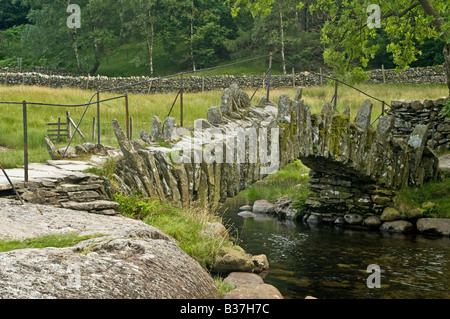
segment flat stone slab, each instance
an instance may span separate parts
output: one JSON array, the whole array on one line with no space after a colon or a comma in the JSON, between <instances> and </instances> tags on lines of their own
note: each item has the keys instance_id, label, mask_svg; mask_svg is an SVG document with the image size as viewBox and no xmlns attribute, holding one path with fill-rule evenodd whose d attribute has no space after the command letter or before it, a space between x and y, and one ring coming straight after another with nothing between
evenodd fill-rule
<instances>
[{"instance_id":1,"label":"flat stone slab","mask_svg":"<svg viewBox=\"0 0 450 319\"><path fill-rule=\"evenodd\" d=\"M95 167L92 163L81 161L49 161L46 163L30 163L28 169L29 182L39 182L43 180L53 181L70 176L76 176L81 177L85 175L83 171L90 168ZM16 187L23 185L25 172L23 168L18 168L14 169L6 169L5 171L10 179ZM1 171L0 174L0 190L5 190L12 189L7 179Z\"/></svg>"},{"instance_id":2,"label":"flat stone slab","mask_svg":"<svg viewBox=\"0 0 450 319\"><path fill-rule=\"evenodd\" d=\"M64 207L62 208L64 208L83 211L102 210L106 210L110 209L115 210L119 210L120 204L115 202L102 200L96 200L98 201L84 202L65 202L60 204Z\"/></svg>"}]
</instances>

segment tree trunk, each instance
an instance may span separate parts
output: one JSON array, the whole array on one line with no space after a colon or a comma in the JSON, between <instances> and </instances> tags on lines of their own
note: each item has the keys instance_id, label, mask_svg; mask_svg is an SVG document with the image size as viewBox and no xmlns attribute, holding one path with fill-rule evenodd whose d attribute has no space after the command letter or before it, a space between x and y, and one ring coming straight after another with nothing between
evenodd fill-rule
<instances>
[{"instance_id":1,"label":"tree trunk","mask_svg":"<svg viewBox=\"0 0 450 319\"><path fill-rule=\"evenodd\" d=\"M285 55L285 51L284 34L283 19L283 15L281 5L280 7L280 26L281 44L281 50L282 62L283 74L286 75L286 68Z\"/></svg>"},{"instance_id":2,"label":"tree trunk","mask_svg":"<svg viewBox=\"0 0 450 319\"><path fill-rule=\"evenodd\" d=\"M449 98L450 96L450 43L446 43L448 44L445 44L443 52L444 58L445 60L444 67L446 74L447 80L447 84L449 91Z\"/></svg>"},{"instance_id":3,"label":"tree trunk","mask_svg":"<svg viewBox=\"0 0 450 319\"><path fill-rule=\"evenodd\" d=\"M152 78L154 73L153 66L153 56L154 36L154 22L152 18L151 9L150 9L148 13L148 15L150 22L150 36L149 38L149 34L147 31L146 34L147 50L149 55L149 65L150 75Z\"/></svg>"},{"instance_id":4,"label":"tree trunk","mask_svg":"<svg viewBox=\"0 0 450 319\"><path fill-rule=\"evenodd\" d=\"M190 39L190 54L193 67L193 71L196 71L196 66L194 57L193 46L194 27L194 21L192 16L191 22Z\"/></svg>"},{"instance_id":5,"label":"tree trunk","mask_svg":"<svg viewBox=\"0 0 450 319\"><path fill-rule=\"evenodd\" d=\"M76 60L78 72L81 74L83 73L79 56L78 48L77 43L77 31L74 27L72 36L74 53Z\"/></svg>"}]
</instances>

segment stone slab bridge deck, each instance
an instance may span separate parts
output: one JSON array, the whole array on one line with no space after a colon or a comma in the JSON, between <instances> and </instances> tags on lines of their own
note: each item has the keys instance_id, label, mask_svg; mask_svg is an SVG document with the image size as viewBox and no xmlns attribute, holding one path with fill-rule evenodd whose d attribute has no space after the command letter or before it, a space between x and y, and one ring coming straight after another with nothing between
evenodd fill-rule
<instances>
[{"instance_id":1,"label":"stone slab bridge deck","mask_svg":"<svg viewBox=\"0 0 450 319\"><path fill-rule=\"evenodd\" d=\"M372 105L370 100L364 101L352 123L348 109L342 114L338 114L328 102L319 114L312 114L309 107L302 98L302 88L299 88L293 100L283 93L279 98L278 105L264 99L255 107L245 93L234 85L224 91L220 106L210 108L206 119L196 120L192 131L176 127L174 118L167 118L163 124L157 117L153 118L151 134L141 130L141 138L136 141L128 141L117 121L113 121L113 127L124 157L118 173L115 177L120 189L125 192L138 191L156 200L176 202L181 205L202 204L213 205L235 195L271 173L298 159L311 169L309 187L311 191L305 206L305 212L320 215L324 221L332 221L346 213L355 212L361 215L379 215L385 207L389 206L396 191L407 186L421 186L425 182L440 179L439 160L426 143L429 133L429 125L418 125L411 134L403 138L394 138L391 132L394 127L394 117L389 115L380 118L376 128L371 127ZM165 148L155 146L157 141L164 141L170 146Z\"/></svg>"}]
</instances>

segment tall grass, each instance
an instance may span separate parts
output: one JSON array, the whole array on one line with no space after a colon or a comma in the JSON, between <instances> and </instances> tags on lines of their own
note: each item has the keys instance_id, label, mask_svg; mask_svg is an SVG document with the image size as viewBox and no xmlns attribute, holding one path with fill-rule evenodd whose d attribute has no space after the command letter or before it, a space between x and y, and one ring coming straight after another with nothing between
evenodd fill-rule
<instances>
[{"instance_id":1,"label":"tall grass","mask_svg":"<svg viewBox=\"0 0 450 319\"><path fill-rule=\"evenodd\" d=\"M50 159L42 140L47 133L46 123L55 122L61 117L61 122L65 122L65 112L69 110L73 119L77 124L83 114L84 108L67 108L43 106L29 106L28 111L28 137L30 162L43 162ZM8 105L0 104L0 147L6 147L8 151L0 151L0 163L7 168L19 167L23 165L23 142L22 105ZM32 86L0 86L0 101L10 101L19 102L23 101L64 104L78 104L87 103L95 92L87 90L68 88L60 89ZM175 99L177 93L166 93L164 94L129 94L129 105L130 115L133 119L133 138L138 137L141 129L150 131L152 117L156 114L162 121L166 118ZM446 85L369 85L365 84L358 87L370 94L389 103L394 99L421 99L436 98L447 95ZM186 126L193 125L194 119L205 118L208 108L220 105L222 91L211 91L202 93L185 93L184 98L184 124ZM111 121L116 118L125 129L125 104L123 99L102 103L101 110L101 144L118 147L112 128ZM303 95L305 101L310 107L313 113L319 112L325 102L330 102L334 93L334 85L325 85L306 88ZM367 97L347 87L340 86L337 107L339 112L343 111L347 105L351 107L351 114L353 118L361 104ZM96 108L94 104L88 108L80 128L86 137L91 142L93 118L97 116ZM296 90L292 88L272 90L270 94L272 101L277 102L280 93L286 93L293 99ZM381 113L381 103L374 101L373 120ZM180 109L178 101L171 115L179 121L180 117ZM264 90L259 90L252 103L256 105L265 94ZM108 92L101 94L101 99L115 97L115 93ZM80 144L86 141L76 135L72 145ZM67 140L56 145L58 147L67 147ZM245 91L251 96L255 89L250 89Z\"/></svg>"},{"instance_id":2,"label":"tall grass","mask_svg":"<svg viewBox=\"0 0 450 319\"><path fill-rule=\"evenodd\" d=\"M116 194L114 200L120 204L120 211L125 217L141 220L148 224L153 226L175 239L179 247L186 253L199 262L202 266L206 268L212 264L221 247L226 246L234 246L225 235L219 235L213 238L203 234L202 231L206 226L208 222L220 222L220 219L207 209L194 208L186 209L177 208L170 204L163 203L138 195L130 195Z\"/></svg>"},{"instance_id":3,"label":"tall grass","mask_svg":"<svg viewBox=\"0 0 450 319\"><path fill-rule=\"evenodd\" d=\"M264 179L255 183L248 189L244 191L245 195L250 202L262 199L265 199L273 203L279 198L283 196L286 196L293 200L294 205L302 205L305 201L309 193L307 186L309 178L308 174L310 170L306 167L299 160L288 165L272 175L270 175Z\"/></svg>"}]
</instances>

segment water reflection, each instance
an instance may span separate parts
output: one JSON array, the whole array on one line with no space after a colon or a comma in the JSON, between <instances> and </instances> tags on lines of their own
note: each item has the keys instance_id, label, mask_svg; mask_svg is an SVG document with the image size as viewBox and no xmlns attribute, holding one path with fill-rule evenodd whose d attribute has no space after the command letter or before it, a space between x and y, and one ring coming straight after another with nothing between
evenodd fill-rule
<instances>
[{"instance_id":1,"label":"water reflection","mask_svg":"<svg viewBox=\"0 0 450 319\"><path fill-rule=\"evenodd\" d=\"M450 298L450 238L428 238L421 235L410 235L392 234L330 226L311 227L304 224L298 224L291 221L281 221L268 216L244 219L238 216L239 207L247 203L241 198L230 199L225 205L224 221L235 230L234 235L239 238L242 247L252 254L266 254L270 263L270 270L264 280L278 288L286 298L297 298L302 299L309 295L322 298ZM381 267L381 289L367 289L366 280L369 275L366 268L373 263Z\"/></svg>"}]
</instances>

